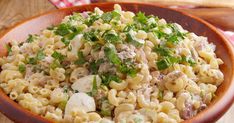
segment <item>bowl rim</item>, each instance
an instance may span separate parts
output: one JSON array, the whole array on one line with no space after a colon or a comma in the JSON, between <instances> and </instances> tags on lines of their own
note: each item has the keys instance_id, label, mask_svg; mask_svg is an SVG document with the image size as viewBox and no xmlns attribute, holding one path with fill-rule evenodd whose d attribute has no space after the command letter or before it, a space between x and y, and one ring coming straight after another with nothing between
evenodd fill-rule
<instances>
[{"instance_id":1,"label":"bowl rim","mask_svg":"<svg viewBox=\"0 0 234 123\"><path fill-rule=\"evenodd\" d=\"M225 36L215 27L209 23L204 20L200 18L182 11L171 8L166 7L161 5L157 3L153 3L133 2L101 2L99 3L95 3L78 6L75 6L71 7L52 10L31 17L23 20L17 23L10 27L2 33L0 33L0 41L6 35L17 27L28 22L38 18L39 17L44 16L63 11L70 10L71 10L75 8L90 7L94 7L93 8L97 6L104 5L125 4L134 4L138 6L154 6L160 8L171 10L181 14L185 16L187 16L203 24L208 28L210 29L220 37L228 49L227 50L231 56L230 60L234 61L234 54L233 43L232 45ZM196 122L202 122L215 121L221 117L229 108L233 104L234 98L234 76L233 74L230 80L231 80L230 86L228 88L220 99L212 105L206 108L210 110L206 110L206 109L199 113L195 116L190 119L183 121L186 122L193 122L194 119L196 119L195 123ZM0 89L0 108L4 107L4 104L10 103L9 107L14 108L19 113L27 118L31 117L32 118L37 122L49 123L53 121L51 121L28 110L22 107L17 103L12 100ZM20 122L20 120L15 118L8 112L6 110L0 110L3 114L13 121ZM202 116L204 115L208 115L204 113L211 113L206 117ZM223 108L216 108L217 106L221 106ZM28 123L29 122L33 120L28 119ZM232 66L233 71L234 70L234 66ZM26 121L27 123L27 119L25 119Z\"/></svg>"}]
</instances>

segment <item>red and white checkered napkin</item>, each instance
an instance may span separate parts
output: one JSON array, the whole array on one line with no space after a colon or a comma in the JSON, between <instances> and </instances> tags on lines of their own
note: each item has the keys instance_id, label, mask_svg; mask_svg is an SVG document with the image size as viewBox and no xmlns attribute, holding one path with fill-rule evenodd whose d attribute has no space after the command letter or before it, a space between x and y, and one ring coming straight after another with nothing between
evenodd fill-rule
<instances>
[{"instance_id":1,"label":"red and white checkered napkin","mask_svg":"<svg viewBox=\"0 0 234 123\"><path fill-rule=\"evenodd\" d=\"M89 4L93 2L97 2L99 0L49 0L58 8L64 8L73 6L77 6L87 4ZM234 32L228 31L219 30L232 42L230 43L233 43L234 45ZM171 8L194 8L194 6L178 6L180 7L176 6L171 6Z\"/></svg>"},{"instance_id":2,"label":"red and white checkered napkin","mask_svg":"<svg viewBox=\"0 0 234 123\"><path fill-rule=\"evenodd\" d=\"M58 8L62 8L74 6L82 5L86 4L90 4L91 2L91 0L49 0Z\"/></svg>"},{"instance_id":3,"label":"red and white checkered napkin","mask_svg":"<svg viewBox=\"0 0 234 123\"><path fill-rule=\"evenodd\" d=\"M227 38L227 40L228 38L233 45L234 45L234 32L230 31L225 31L221 30L222 33L223 31L223 33Z\"/></svg>"}]
</instances>

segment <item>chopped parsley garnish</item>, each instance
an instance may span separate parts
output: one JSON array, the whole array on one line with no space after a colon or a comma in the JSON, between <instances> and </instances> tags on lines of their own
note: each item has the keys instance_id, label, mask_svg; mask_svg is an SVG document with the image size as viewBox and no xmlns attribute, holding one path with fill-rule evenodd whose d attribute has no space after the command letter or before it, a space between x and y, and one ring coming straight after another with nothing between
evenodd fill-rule
<instances>
[{"instance_id":1,"label":"chopped parsley garnish","mask_svg":"<svg viewBox=\"0 0 234 123\"><path fill-rule=\"evenodd\" d=\"M93 51L97 51L101 49L102 45L101 47L101 44L97 43L93 45L92 46Z\"/></svg>"},{"instance_id":2,"label":"chopped parsley garnish","mask_svg":"<svg viewBox=\"0 0 234 123\"><path fill-rule=\"evenodd\" d=\"M63 110L65 110L65 109L67 102L67 100L63 100L65 101L61 101L58 105L58 109L59 108Z\"/></svg>"},{"instance_id":3,"label":"chopped parsley garnish","mask_svg":"<svg viewBox=\"0 0 234 123\"><path fill-rule=\"evenodd\" d=\"M75 64L80 65L84 64L86 61L82 51L78 51L77 56L78 54L78 60L75 61Z\"/></svg>"},{"instance_id":4,"label":"chopped parsley garnish","mask_svg":"<svg viewBox=\"0 0 234 123\"><path fill-rule=\"evenodd\" d=\"M95 30L92 30L88 32L85 32L83 36L85 40L90 41L92 41L93 42L98 40L97 34L96 34Z\"/></svg>"},{"instance_id":5,"label":"chopped parsley garnish","mask_svg":"<svg viewBox=\"0 0 234 123\"><path fill-rule=\"evenodd\" d=\"M45 58L45 54L43 53L43 49L39 50L36 56L37 61L38 60L41 60Z\"/></svg>"},{"instance_id":6,"label":"chopped parsley garnish","mask_svg":"<svg viewBox=\"0 0 234 123\"><path fill-rule=\"evenodd\" d=\"M76 35L81 33L84 29L84 27L78 27L80 26L73 28L72 33L67 34L65 37L66 38L69 40L72 40Z\"/></svg>"},{"instance_id":7,"label":"chopped parsley garnish","mask_svg":"<svg viewBox=\"0 0 234 123\"><path fill-rule=\"evenodd\" d=\"M28 63L34 65L37 63L37 59L34 57L32 57L28 59Z\"/></svg>"},{"instance_id":8,"label":"chopped parsley garnish","mask_svg":"<svg viewBox=\"0 0 234 123\"><path fill-rule=\"evenodd\" d=\"M179 63L187 63L192 66L197 63L193 60L193 59L185 57L176 57L168 56L170 57L165 57L162 59L156 62L157 67L159 70L163 70L169 67L174 64Z\"/></svg>"},{"instance_id":9,"label":"chopped parsley garnish","mask_svg":"<svg viewBox=\"0 0 234 123\"><path fill-rule=\"evenodd\" d=\"M50 65L50 68L54 69L60 67L61 67L61 65L59 61L58 60L54 60Z\"/></svg>"},{"instance_id":10,"label":"chopped parsley garnish","mask_svg":"<svg viewBox=\"0 0 234 123\"><path fill-rule=\"evenodd\" d=\"M123 74L127 74L133 77L137 74L137 70L135 69L133 65L129 65L129 66L125 64L121 64L118 68L120 72L125 73Z\"/></svg>"},{"instance_id":11,"label":"chopped parsley garnish","mask_svg":"<svg viewBox=\"0 0 234 123\"><path fill-rule=\"evenodd\" d=\"M104 46L104 51L105 55L110 62L117 66L118 70L123 73L126 74L133 76L137 73L137 72L133 65L132 64L128 64L121 61L117 54L115 47L113 44L106 44L105 48Z\"/></svg>"},{"instance_id":12,"label":"chopped parsley garnish","mask_svg":"<svg viewBox=\"0 0 234 123\"><path fill-rule=\"evenodd\" d=\"M43 53L43 49L40 49L35 57L32 57L28 58L28 62L29 64L33 64L33 65L37 64L38 61L41 60L45 58L45 54Z\"/></svg>"},{"instance_id":13,"label":"chopped parsley garnish","mask_svg":"<svg viewBox=\"0 0 234 123\"><path fill-rule=\"evenodd\" d=\"M169 37L167 39L167 43L178 44L178 43L181 39L182 38L175 34L171 34L173 35L169 35Z\"/></svg>"},{"instance_id":14,"label":"chopped parsley garnish","mask_svg":"<svg viewBox=\"0 0 234 123\"><path fill-rule=\"evenodd\" d=\"M112 114L113 105L109 103L109 102L105 97L100 99L101 103L101 109L100 114L103 116L111 116Z\"/></svg>"},{"instance_id":15,"label":"chopped parsley garnish","mask_svg":"<svg viewBox=\"0 0 234 123\"><path fill-rule=\"evenodd\" d=\"M91 26L94 22L100 18L100 15L90 15L85 21L84 23L88 26Z\"/></svg>"},{"instance_id":16,"label":"chopped parsley garnish","mask_svg":"<svg viewBox=\"0 0 234 123\"><path fill-rule=\"evenodd\" d=\"M93 96L97 94L97 83L96 76L94 76L92 86L92 92L91 90L90 96Z\"/></svg>"},{"instance_id":17,"label":"chopped parsley garnish","mask_svg":"<svg viewBox=\"0 0 234 123\"><path fill-rule=\"evenodd\" d=\"M153 34L157 36L158 39L162 39L160 38L165 37L167 36L167 34L163 32L163 31L159 29L160 30L157 30L153 31Z\"/></svg>"},{"instance_id":18,"label":"chopped parsley garnish","mask_svg":"<svg viewBox=\"0 0 234 123\"><path fill-rule=\"evenodd\" d=\"M70 33L71 31L72 26L69 24L65 23L61 23L57 28L55 31L55 34L59 35L64 36Z\"/></svg>"},{"instance_id":19,"label":"chopped parsley garnish","mask_svg":"<svg viewBox=\"0 0 234 123\"><path fill-rule=\"evenodd\" d=\"M12 50L10 44L6 44L5 46L7 50L8 54L12 52Z\"/></svg>"},{"instance_id":20,"label":"chopped parsley garnish","mask_svg":"<svg viewBox=\"0 0 234 123\"><path fill-rule=\"evenodd\" d=\"M104 48L104 51L105 55L109 61L115 65L120 65L121 63L121 61L117 54L117 52L114 45L109 43L110 44L106 44Z\"/></svg>"},{"instance_id":21,"label":"chopped parsley garnish","mask_svg":"<svg viewBox=\"0 0 234 123\"><path fill-rule=\"evenodd\" d=\"M167 59L163 59L161 60L156 62L156 63L158 70L163 70L167 68L171 65L169 61Z\"/></svg>"},{"instance_id":22,"label":"chopped parsley garnish","mask_svg":"<svg viewBox=\"0 0 234 123\"><path fill-rule=\"evenodd\" d=\"M153 51L157 53L161 56L172 56L173 52L172 50L166 47L156 46L158 47L154 47L153 50Z\"/></svg>"},{"instance_id":23,"label":"chopped parsley garnish","mask_svg":"<svg viewBox=\"0 0 234 123\"><path fill-rule=\"evenodd\" d=\"M28 38L26 40L27 43L31 43L36 39L36 35L29 34Z\"/></svg>"},{"instance_id":24,"label":"chopped parsley garnish","mask_svg":"<svg viewBox=\"0 0 234 123\"><path fill-rule=\"evenodd\" d=\"M67 38L62 38L61 41L66 45L64 46L68 46L70 44L70 40L66 39Z\"/></svg>"},{"instance_id":25,"label":"chopped parsley garnish","mask_svg":"<svg viewBox=\"0 0 234 123\"><path fill-rule=\"evenodd\" d=\"M63 88L63 92L66 93L68 92L68 86L64 86Z\"/></svg>"},{"instance_id":26,"label":"chopped parsley garnish","mask_svg":"<svg viewBox=\"0 0 234 123\"><path fill-rule=\"evenodd\" d=\"M103 14L102 14L101 18L104 22L108 23L113 19L119 20L120 18L120 14L118 12L114 11L110 12L107 12Z\"/></svg>"},{"instance_id":27,"label":"chopped parsley garnish","mask_svg":"<svg viewBox=\"0 0 234 123\"><path fill-rule=\"evenodd\" d=\"M18 70L22 73L24 73L26 69L25 65L24 64L20 64L18 67Z\"/></svg>"},{"instance_id":28,"label":"chopped parsley garnish","mask_svg":"<svg viewBox=\"0 0 234 123\"><path fill-rule=\"evenodd\" d=\"M132 44L137 47L139 47L143 46L145 42L143 41L145 40L140 39L136 39L138 38L134 37L131 31L130 30L127 34L126 32L126 40L127 42Z\"/></svg>"},{"instance_id":29,"label":"chopped parsley garnish","mask_svg":"<svg viewBox=\"0 0 234 123\"><path fill-rule=\"evenodd\" d=\"M108 86L111 81L116 81L114 82L120 83L121 81L121 80L117 75L113 75L109 73L105 73L101 75L102 83L107 86Z\"/></svg>"},{"instance_id":30,"label":"chopped parsley garnish","mask_svg":"<svg viewBox=\"0 0 234 123\"><path fill-rule=\"evenodd\" d=\"M84 19L80 13L75 13L74 11L73 15L69 16L69 20L72 21L83 21Z\"/></svg>"},{"instance_id":31,"label":"chopped parsley garnish","mask_svg":"<svg viewBox=\"0 0 234 123\"><path fill-rule=\"evenodd\" d=\"M134 25L136 29L137 28L139 30L143 30L147 32L148 32L152 29L156 27L157 27L157 25L154 21L154 23L148 21L149 18L153 18L156 19L156 17L151 15L149 16L145 15L145 13L139 12L136 14L137 15L133 17L134 21Z\"/></svg>"},{"instance_id":32,"label":"chopped parsley garnish","mask_svg":"<svg viewBox=\"0 0 234 123\"><path fill-rule=\"evenodd\" d=\"M163 90L159 90L158 94L158 98L159 100L163 100Z\"/></svg>"},{"instance_id":33,"label":"chopped parsley garnish","mask_svg":"<svg viewBox=\"0 0 234 123\"><path fill-rule=\"evenodd\" d=\"M144 15L146 14L142 12L138 12L134 18L134 20L144 24L147 23L147 16Z\"/></svg>"},{"instance_id":34,"label":"chopped parsley garnish","mask_svg":"<svg viewBox=\"0 0 234 123\"><path fill-rule=\"evenodd\" d=\"M99 66L105 61L103 59L99 59L95 61L93 61L90 63L89 68L93 74L97 74L98 72Z\"/></svg>"},{"instance_id":35,"label":"chopped parsley garnish","mask_svg":"<svg viewBox=\"0 0 234 123\"><path fill-rule=\"evenodd\" d=\"M180 62L180 58L174 57L166 57L162 59L156 62L156 63L158 70L163 70L167 68L176 63L179 63Z\"/></svg>"},{"instance_id":36,"label":"chopped parsley garnish","mask_svg":"<svg viewBox=\"0 0 234 123\"><path fill-rule=\"evenodd\" d=\"M125 26L124 30L123 28L123 32L129 32L131 30L135 30L136 26L135 28L135 25L132 24L130 25Z\"/></svg>"},{"instance_id":37,"label":"chopped parsley garnish","mask_svg":"<svg viewBox=\"0 0 234 123\"><path fill-rule=\"evenodd\" d=\"M82 32L84 28L83 27L79 27L78 25L78 27L72 26L68 23L63 23L59 25L58 26L56 30L55 29L55 34L63 36L63 38L61 39L63 43L64 43L67 47L70 42L70 40L71 40L78 34Z\"/></svg>"},{"instance_id":38,"label":"chopped parsley garnish","mask_svg":"<svg viewBox=\"0 0 234 123\"><path fill-rule=\"evenodd\" d=\"M101 115L106 116L111 116L111 110L103 109L102 109L100 113Z\"/></svg>"},{"instance_id":39,"label":"chopped parsley garnish","mask_svg":"<svg viewBox=\"0 0 234 123\"><path fill-rule=\"evenodd\" d=\"M168 24L166 25L172 29L172 33L170 34L166 37L167 41L167 43L178 44L183 38L184 40L185 33L180 32L176 25L174 24Z\"/></svg>"},{"instance_id":40,"label":"chopped parsley garnish","mask_svg":"<svg viewBox=\"0 0 234 123\"><path fill-rule=\"evenodd\" d=\"M103 38L106 42L113 43L117 43L121 42L121 40L119 36L117 36L119 35L115 33L111 33L111 31L109 31L105 33L103 37Z\"/></svg>"},{"instance_id":41,"label":"chopped parsley garnish","mask_svg":"<svg viewBox=\"0 0 234 123\"><path fill-rule=\"evenodd\" d=\"M182 63L185 62L189 64L190 66L194 66L196 63L193 59L188 57L182 56L181 61Z\"/></svg>"},{"instance_id":42,"label":"chopped parsley garnish","mask_svg":"<svg viewBox=\"0 0 234 123\"><path fill-rule=\"evenodd\" d=\"M64 60L65 56L60 53L56 51L54 51L54 52L51 56L55 59L59 60L60 62Z\"/></svg>"}]
</instances>

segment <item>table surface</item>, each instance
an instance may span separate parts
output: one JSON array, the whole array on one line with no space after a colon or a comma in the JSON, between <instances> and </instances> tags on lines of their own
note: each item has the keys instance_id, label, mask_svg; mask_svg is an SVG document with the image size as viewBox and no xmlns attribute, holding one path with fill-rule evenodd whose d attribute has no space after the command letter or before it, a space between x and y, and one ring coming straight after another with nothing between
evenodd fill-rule
<instances>
[{"instance_id":1,"label":"table surface","mask_svg":"<svg viewBox=\"0 0 234 123\"><path fill-rule=\"evenodd\" d=\"M0 0L0 33L4 32L6 29L12 26L16 23L29 17L42 13L47 11L56 9L56 7L51 4L48 0ZM221 119L216 122L220 123L230 123L234 121L234 104L228 111ZM14 123L2 114L0 112L0 119L1 123Z\"/></svg>"}]
</instances>

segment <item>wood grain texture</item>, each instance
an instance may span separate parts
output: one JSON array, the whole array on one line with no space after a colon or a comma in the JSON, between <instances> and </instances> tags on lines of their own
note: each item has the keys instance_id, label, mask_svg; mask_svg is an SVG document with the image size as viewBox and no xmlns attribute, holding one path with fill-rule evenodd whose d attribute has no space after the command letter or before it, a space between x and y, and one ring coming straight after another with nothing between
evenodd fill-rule
<instances>
[{"instance_id":1,"label":"wood grain texture","mask_svg":"<svg viewBox=\"0 0 234 123\"><path fill-rule=\"evenodd\" d=\"M47 11L57 9L47 0L0 0L0 28L1 32L5 30L13 25L18 22L26 18L42 13Z\"/></svg>"},{"instance_id":2,"label":"wood grain texture","mask_svg":"<svg viewBox=\"0 0 234 123\"><path fill-rule=\"evenodd\" d=\"M166 5L170 4L177 5L193 5L200 6L217 7L227 7L234 8L234 0L106 0L108 1L125 2L135 1L140 2L138 1L145 2L151 2L158 3Z\"/></svg>"},{"instance_id":3,"label":"wood grain texture","mask_svg":"<svg viewBox=\"0 0 234 123\"><path fill-rule=\"evenodd\" d=\"M36 15L43 12L55 9L55 8L51 3L46 0L0 0L0 32L2 32L6 29L15 24L15 23L25 19L26 18ZM234 121L233 112L234 114L234 104L230 110L217 122L220 123L229 123L233 121ZM14 123L11 121L2 114L0 112L0 122L3 123ZM229 23L231 23L224 20L224 22ZM189 11L193 14L193 11ZM185 10L188 11L190 10Z\"/></svg>"},{"instance_id":4,"label":"wood grain texture","mask_svg":"<svg viewBox=\"0 0 234 123\"><path fill-rule=\"evenodd\" d=\"M188 13L199 17L218 27L224 30L227 30L234 31L234 22L234 9L228 8L197 8L193 9L180 9L180 10Z\"/></svg>"}]
</instances>

